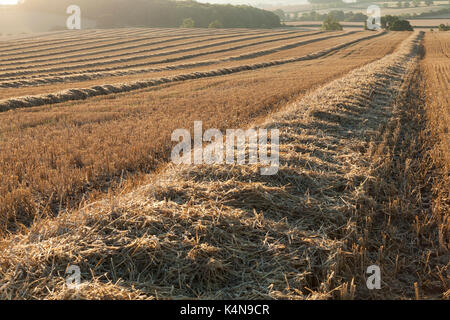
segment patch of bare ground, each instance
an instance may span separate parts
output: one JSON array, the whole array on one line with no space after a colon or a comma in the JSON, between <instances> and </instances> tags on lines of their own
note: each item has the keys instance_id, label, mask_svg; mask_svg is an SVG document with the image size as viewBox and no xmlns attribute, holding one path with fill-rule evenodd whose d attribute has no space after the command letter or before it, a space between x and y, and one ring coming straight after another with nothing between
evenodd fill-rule
<instances>
[{"instance_id":1,"label":"patch of bare ground","mask_svg":"<svg viewBox=\"0 0 450 320\"><path fill-rule=\"evenodd\" d=\"M151 183L130 193L115 196L54 218L41 219L23 233L10 236L0 242L0 297L6 299L42 298L55 299L89 298L94 299L210 298L255 299L400 298L440 298L445 290L445 251L439 219L434 215L428 201L431 190L422 132L424 119L419 97L417 64L421 34L415 33L395 53L352 72L311 93L282 112L273 116L259 127L280 129L280 167L277 176L260 176L259 165L227 166L223 165L171 166L153 178ZM83 283L78 293L66 288L64 275L67 265L80 265ZM382 268L382 290L369 291L365 285L366 267L374 263Z\"/></svg>"}]
</instances>

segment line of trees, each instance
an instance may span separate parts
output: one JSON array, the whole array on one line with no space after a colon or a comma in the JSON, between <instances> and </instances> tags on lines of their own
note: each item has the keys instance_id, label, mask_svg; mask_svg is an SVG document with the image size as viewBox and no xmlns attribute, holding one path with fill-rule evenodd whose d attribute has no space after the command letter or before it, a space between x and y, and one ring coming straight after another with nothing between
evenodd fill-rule
<instances>
[{"instance_id":1,"label":"line of trees","mask_svg":"<svg viewBox=\"0 0 450 320\"><path fill-rule=\"evenodd\" d=\"M432 0L410 0L412 1L407 1L409 2L414 6L420 6L421 2L422 3L427 6L430 6L434 4L434 1ZM374 3L380 2L384 2L384 4L389 4L383 0L358 0L355 2L359 3L376 2ZM328 1L333 2L333 0L330 0ZM400 1L399 1L397 2L402 2Z\"/></svg>"},{"instance_id":2,"label":"line of trees","mask_svg":"<svg viewBox=\"0 0 450 320\"><path fill-rule=\"evenodd\" d=\"M272 12L244 5L237 6L205 4L192 1L154 0L77 0L76 4L81 7L83 17L96 20L99 27L109 28L114 27L136 26L155 27L178 27L183 25L191 27L221 27L230 28L237 27L262 28L281 27L280 18ZM18 9L65 14L66 8L75 2L72 0L27 0L19 5Z\"/></svg>"},{"instance_id":3,"label":"line of trees","mask_svg":"<svg viewBox=\"0 0 450 320\"><path fill-rule=\"evenodd\" d=\"M443 9L429 11L420 13L412 13L414 14L406 13L400 14L401 17L410 19L411 18L424 18L436 16L440 15L449 14L450 12L450 8L441 8Z\"/></svg>"},{"instance_id":4,"label":"line of trees","mask_svg":"<svg viewBox=\"0 0 450 320\"><path fill-rule=\"evenodd\" d=\"M329 15L323 22L321 29L328 31L343 30L343 27L342 27L337 19L331 15Z\"/></svg>"},{"instance_id":5,"label":"line of trees","mask_svg":"<svg viewBox=\"0 0 450 320\"><path fill-rule=\"evenodd\" d=\"M438 30L441 31L450 31L450 26L448 24L444 25L446 24L441 24L438 26Z\"/></svg>"},{"instance_id":6,"label":"line of trees","mask_svg":"<svg viewBox=\"0 0 450 320\"><path fill-rule=\"evenodd\" d=\"M399 1L397 2L397 6L398 8L419 7L421 2L422 1L416 0L412 0L414 1L403 1L405 2ZM426 0L422 2L427 6L432 6L434 3L434 1L432 0Z\"/></svg>"},{"instance_id":7,"label":"line of trees","mask_svg":"<svg viewBox=\"0 0 450 320\"><path fill-rule=\"evenodd\" d=\"M392 31L413 31L413 29L409 21L401 19L401 18L397 16L387 15L382 17L381 18L381 24L382 28Z\"/></svg>"},{"instance_id":8,"label":"line of trees","mask_svg":"<svg viewBox=\"0 0 450 320\"><path fill-rule=\"evenodd\" d=\"M302 16L298 17L297 21L324 21L330 16L339 21L354 22L362 22L367 20L367 16L360 12L345 12L341 10L333 10L328 13L321 14L314 11L303 13Z\"/></svg>"}]
</instances>

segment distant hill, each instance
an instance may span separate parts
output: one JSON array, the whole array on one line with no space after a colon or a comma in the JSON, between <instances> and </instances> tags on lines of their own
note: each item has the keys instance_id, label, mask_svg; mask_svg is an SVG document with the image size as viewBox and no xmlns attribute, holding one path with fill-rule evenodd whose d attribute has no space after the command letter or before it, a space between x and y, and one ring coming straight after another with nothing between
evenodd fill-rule
<instances>
[{"instance_id":1,"label":"distant hill","mask_svg":"<svg viewBox=\"0 0 450 320\"><path fill-rule=\"evenodd\" d=\"M62 30L66 29L66 21L68 16L65 11L61 12L49 12L33 10L19 10L16 6L9 5L5 6L0 6L0 36L20 34L23 33L35 33ZM94 28L97 26L97 22L91 19L82 18L82 25L83 29Z\"/></svg>"},{"instance_id":2,"label":"distant hill","mask_svg":"<svg viewBox=\"0 0 450 320\"><path fill-rule=\"evenodd\" d=\"M221 22L214 24L227 28L239 27L258 28L280 27L280 18L272 12L245 5L234 6L230 5L219 5L199 3L194 1L148 0L77 0L76 4L81 8L83 18L96 20L99 27L122 27L129 26L164 27L179 27L185 19L191 18L194 22L195 27L207 27L214 22ZM17 6L18 10L59 14L64 14L68 6L74 4L74 0L28 0Z\"/></svg>"}]
</instances>

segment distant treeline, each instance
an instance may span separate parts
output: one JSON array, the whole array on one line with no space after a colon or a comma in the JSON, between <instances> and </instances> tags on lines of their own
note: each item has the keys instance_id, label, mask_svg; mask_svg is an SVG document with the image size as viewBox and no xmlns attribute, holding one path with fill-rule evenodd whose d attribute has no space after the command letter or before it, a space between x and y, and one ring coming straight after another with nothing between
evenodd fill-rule
<instances>
[{"instance_id":1,"label":"distant treeline","mask_svg":"<svg viewBox=\"0 0 450 320\"><path fill-rule=\"evenodd\" d=\"M345 12L341 10L333 10L328 13L320 14L315 11L307 12L309 13L304 13L299 17L295 20L302 21L325 21L328 17L332 17L338 21L355 22L362 22L367 20L367 16L360 12L355 13L353 12Z\"/></svg>"},{"instance_id":2,"label":"distant treeline","mask_svg":"<svg viewBox=\"0 0 450 320\"><path fill-rule=\"evenodd\" d=\"M331 16L338 21L353 22L363 22L367 20L367 16L360 12L345 12L341 10L332 10L328 13L324 13L322 14L315 11L307 12L293 20L300 21L324 21L330 16ZM442 8L442 9L420 13L419 14L415 13L411 14L407 13L403 13L398 16L404 19L416 19L425 18L438 15L446 14L450 13L450 8Z\"/></svg>"},{"instance_id":3,"label":"distant treeline","mask_svg":"<svg viewBox=\"0 0 450 320\"><path fill-rule=\"evenodd\" d=\"M178 27L185 24L187 20L189 26L202 27L221 27L230 28L237 27L260 28L269 28L281 26L279 17L271 12L244 5L239 6L203 4L192 1L149 0L33 0L27 0L19 5L17 9L66 14L66 8L74 3L80 7L84 18L96 20L99 27L114 27L135 26L158 27Z\"/></svg>"},{"instance_id":4,"label":"distant treeline","mask_svg":"<svg viewBox=\"0 0 450 320\"><path fill-rule=\"evenodd\" d=\"M399 15L403 18L424 18L442 15L450 13L450 8L441 8L443 9L429 11L420 13L419 14L415 13L411 14L409 13L405 13Z\"/></svg>"},{"instance_id":5,"label":"distant treeline","mask_svg":"<svg viewBox=\"0 0 450 320\"><path fill-rule=\"evenodd\" d=\"M331 3L338 4L344 4L343 0L309 0L307 1L311 4L327 4Z\"/></svg>"}]
</instances>

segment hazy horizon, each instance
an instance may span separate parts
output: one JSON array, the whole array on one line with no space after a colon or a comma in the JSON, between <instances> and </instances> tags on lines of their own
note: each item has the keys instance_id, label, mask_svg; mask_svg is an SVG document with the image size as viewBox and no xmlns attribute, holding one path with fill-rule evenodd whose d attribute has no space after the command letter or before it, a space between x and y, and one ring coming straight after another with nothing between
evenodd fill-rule
<instances>
[{"instance_id":1,"label":"hazy horizon","mask_svg":"<svg viewBox=\"0 0 450 320\"><path fill-rule=\"evenodd\" d=\"M306 0L281 0L277 1L265 0L197 0L198 2L205 3L226 4L228 3L236 5L242 4L246 4L254 6L262 6L260 5L269 6L289 5L300 4L306 4L309 2Z\"/></svg>"},{"instance_id":2,"label":"hazy horizon","mask_svg":"<svg viewBox=\"0 0 450 320\"><path fill-rule=\"evenodd\" d=\"M235 5L246 4L254 6L271 6L284 5L301 4L305 4L309 2L306 0L282 0L278 1L264 0L196 0L201 3L224 4L233 4ZM0 5L12 5L17 4L19 0L0 0Z\"/></svg>"},{"instance_id":3,"label":"hazy horizon","mask_svg":"<svg viewBox=\"0 0 450 320\"><path fill-rule=\"evenodd\" d=\"M0 0L0 5L13 5L18 3L18 0Z\"/></svg>"}]
</instances>

